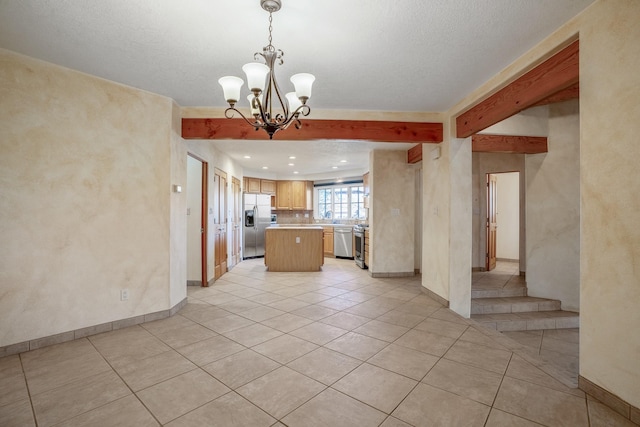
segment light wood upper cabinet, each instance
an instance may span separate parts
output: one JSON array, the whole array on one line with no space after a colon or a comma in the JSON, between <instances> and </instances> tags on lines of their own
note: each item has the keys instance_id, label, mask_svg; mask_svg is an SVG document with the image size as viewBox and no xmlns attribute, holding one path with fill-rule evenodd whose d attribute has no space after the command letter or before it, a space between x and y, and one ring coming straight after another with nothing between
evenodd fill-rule
<instances>
[{"instance_id":1,"label":"light wood upper cabinet","mask_svg":"<svg viewBox=\"0 0 640 427\"><path fill-rule=\"evenodd\" d=\"M314 209L313 200L313 195L314 191L313 182L311 181L306 181L306 210L311 211Z\"/></svg>"},{"instance_id":2,"label":"light wood upper cabinet","mask_svg":"<svg viewBox=\"0 0 640 427\"><path fill-rule=\"evenodd\" d=\"M261 180L258 178L245 177L244 180L244 192L251 193L260 193L261 191Z\"/></svg>"},{"instance_id":3,"label":"light wood upper cabinet","mask_svg":"<svg viewBox=\"0 0 640 427\"><path fill-rule=\"evenodd\" d=\"M291 210L306 210L307 203L306 202L306 181L291 181Z\"/></svg>"},{"instance_id":4,"label":"light wood upper cabinet","mask_svg":"<svg viewBox=\"0 0 640 427\"><path fill-rule=\"evenodd\" d=\"M313 191L313 185L311 181L276 181L276 210L298 210L302 211L307 210L313 210L313 201L312 197Z\"/></svg>"},{"instance_id":5,"label":"light wood upper cabinet","mask_svg":"<svg viewBox=\"0 0 640 427\"><path fill-rule=\"evenodd\" d=\"M370 192L369 185L369 172L368 172L363 175L363 185L364 195L367 196L368 196Z\"/></svg>"},{"instance_id":6,"label":"light wood upper cabinet","mask_svg":"<svg viewBox=\"0 0 640 427\"><path fill-rule=\"evenodd\" d=\"M291 181L276 181L276 210L291 210Z\"/></svg>"},{"instance_id":7,"label":"light wood upper cabinet","mask_svg":"<svg viewBox=\"0 0 640 427\"><path fill-rule=\"evenodd\" d=\"M276 181L272 180L267 180L263 179L260 181L261 193L266 194L276 194Z\"/></svg>"}]
</instances>

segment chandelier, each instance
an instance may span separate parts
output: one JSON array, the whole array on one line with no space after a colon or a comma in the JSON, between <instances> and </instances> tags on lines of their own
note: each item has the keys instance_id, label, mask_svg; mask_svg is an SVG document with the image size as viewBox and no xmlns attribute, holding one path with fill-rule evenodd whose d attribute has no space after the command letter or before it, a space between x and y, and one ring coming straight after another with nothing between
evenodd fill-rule
<instances>
[{"instance_id":1,"label":"chandelier","mask_svg":"<svg viewBox=\"0 0 640 427\"><path fill-rule=\"evenodd\" d=\"M252 93L246 98L249 100L252 120L248 118L235 107L240 97L240 90L244 82L240 77L228 76L220 78L219 82L223 89L225 99L229 106L225 111L225 118L233 118L234 113L238 113L246 122L257 130L264 129L272 140L274 133L280 130L286 129L293 123L298 130L301 126L300 116L308 116L310 112L307 102L311 95L311 89L315 78L312 74L304 73L295 74L290 79L295 88L295 92L290 92L283 96L275 76L274 67L277 61L282 66L284 53L280 50L275 48L272 43L272 14L281 9L281 0L260 0L261 7L269 13L269 32L268 45L254 55L256 61L262 57L266 63L257 62L245 64L242 68L247 77L247 85Z\"/></svg>"}]
</instances>

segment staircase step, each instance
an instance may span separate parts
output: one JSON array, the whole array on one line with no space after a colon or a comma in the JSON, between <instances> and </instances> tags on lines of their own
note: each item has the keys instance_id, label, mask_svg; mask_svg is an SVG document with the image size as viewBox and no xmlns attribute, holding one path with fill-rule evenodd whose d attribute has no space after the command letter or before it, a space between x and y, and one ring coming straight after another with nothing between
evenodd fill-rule
<instances>
[{"instance_id":1,"label":"staircase step","mask_svg":"<svg viewBox=\"0 0 640 427\"><path fill-rule=\"evenodd\" d=\"M472 299L489 298L514 297L527 296L527 289L525 285L521 287L498 288L492 289L479 289L472 287L471 295Z\"/></svg>"},{"instance_id":2,"label":"staircase step","mask_svg":"<svg viewBox=\"0 0 640 427\"><path fill-rule=\"evenodd\" d=\"M499 331L517 331L549 329L579 328L579 313L559 310L553 311L542 311L511 313L477 314L472 314L471 319L486 327Z\"/></svg>"},{"instance_id":3,"label":"staircase step","mask_svg":"<svg viewBox=\"0 0 640 427\"><path fill-rule=\"evenodd\" d=\"M471 314L484 314L507 313L534 312L541 311L556 311L561 309L561 302L557 300L524 296L516 297L486 298L472 299L471 304Z\"/></svg>"}]
</instances>

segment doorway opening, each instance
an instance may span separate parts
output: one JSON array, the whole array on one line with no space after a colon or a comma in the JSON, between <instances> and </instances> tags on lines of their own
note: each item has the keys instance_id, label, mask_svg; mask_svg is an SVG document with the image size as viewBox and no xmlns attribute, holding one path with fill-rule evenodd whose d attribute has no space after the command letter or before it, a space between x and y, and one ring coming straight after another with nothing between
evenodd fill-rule
<instances>
[{"instance_id":1,"label":"doorway opening","mask_svg":"<svg viewBox=\"0 0 640 427\"><path fill-rule=\"evenodd\" d=\"M520 172L506 172L502 173L486 173L487 187L487 214L486 231L487 235L486 263L485 270L490 271L495 269L498 261L514 263L519 262L521 245L520 240Z\"/></svg>"},{"instance_id":2,"label":"doorway opening","mask_svg":"<svg viewBox=\"0 0 640 427\"><path fill-rule=\"evenodd\" d=\"M187 183L186 187L187 201L187 285L202 286L208 286L207 275L207 208L208 204L207 200L208 164L204 161L189 153L187 157Z\"/></svg>"}]
</instances>

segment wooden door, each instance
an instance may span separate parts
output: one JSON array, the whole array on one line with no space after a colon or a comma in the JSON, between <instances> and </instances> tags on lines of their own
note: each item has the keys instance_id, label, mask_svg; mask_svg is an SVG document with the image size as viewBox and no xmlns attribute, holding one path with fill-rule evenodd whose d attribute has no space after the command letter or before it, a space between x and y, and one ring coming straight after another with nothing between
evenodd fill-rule
<instances>
[{"instance_id":1,"label":"wooden door","mask_svg":"<svg viewBox=\"0 0 640 427\"><path fill-rule=\"evenodd\" d=\"M494 174L487 174L487 241L486 264L486 270L490 271L496 268L496 254L497 232L497 217L496 213L497 199L497 176Z\"/></svg>"},{"instance_id":2,"label":"wooden door","mask_svg":"<svg viewBox=\"0 0 640 427\"><path fill-rule=\"evenodd\" d=\"M228 224L226 212L227 188L227 174L215 168L214 183L214 218L215 236L214 257L215 261L214 266L214 279L217 279L227 272L227 261L228 257L227 250L227 224Z\"/></svg>"},{"instance_id":3,"label":"wooden door","mask_svg":"<svg viewBox=\"0 0 640 427\"><path fill-rule=\"evenodd\" d=\"M232 182L233 204L231 223L232 233L232 245L231 262L233 266L240 262L240 256L241 244L240 240L241 234L241 214L242 208L241 204L242 202L240 182L239 178L232 177Z\"/></svg>"}]
</instances>

